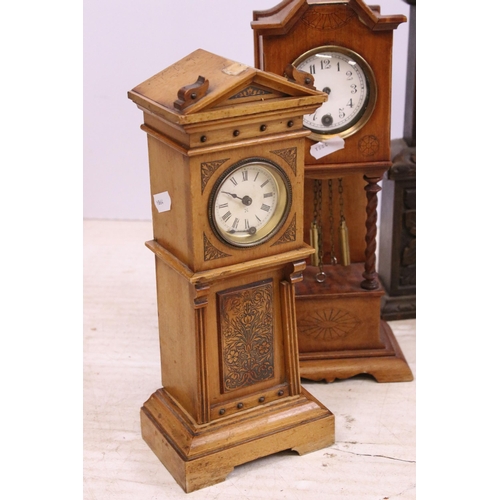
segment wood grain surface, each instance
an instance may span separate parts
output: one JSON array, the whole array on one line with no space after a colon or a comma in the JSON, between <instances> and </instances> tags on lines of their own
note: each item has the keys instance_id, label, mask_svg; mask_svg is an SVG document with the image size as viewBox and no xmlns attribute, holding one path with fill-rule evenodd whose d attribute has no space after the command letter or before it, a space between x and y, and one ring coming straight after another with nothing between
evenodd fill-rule
<instances>
[{"instance_id":1,"label":"wood grain surface","mask_svg":"<svg viewBox=\"0 0 500 500\"><path fill-rule=\"evenodd\" d=\"M143 243L152 237L152 222L102 221L84 221L84 500L118 499L123 500L151 499L162 500L185 499L186 495L141 437L139 410L149 395L156 391L161 377L156 302L154 258ZM385 497L411 500L415 498L415 438L415 382L379 384L366 375L330 384L303 382L303 386L336 415L336 443L330 446L302 456L286 451L237 466L224 482L189 494L192 499L238 498L245 499L332 499L372 500ZM415 320L389 322L415 376Z\"/></svg>"}]
</instances>

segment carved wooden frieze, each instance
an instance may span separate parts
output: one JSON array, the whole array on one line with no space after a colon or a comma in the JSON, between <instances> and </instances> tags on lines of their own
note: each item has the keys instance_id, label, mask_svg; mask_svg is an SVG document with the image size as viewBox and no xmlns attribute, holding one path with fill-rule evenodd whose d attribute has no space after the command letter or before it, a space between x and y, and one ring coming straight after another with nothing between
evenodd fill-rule
<instances>
[{"instance_id":1,"label":"carved wooden frieze","mask_svg":"<svg viewBox=\"0 0 500 500\"><path fill-rule=\"evenodd\" d=\"M218 305L220 317L220 354L222 374L221 386L222 392L228 392L270 379L274 376L274 349L273 300L273 284L271 279L263 282L253 283L244 287L229 290L218 293Z\"/></svg>"},{"instance_id":2,"label":"carved wooden frieze","mask_svg":"<svg viewBox=\"0 0 500 500\"><path fill-rule=\"evenodd\" d=\"M404 190L403 202L404 200L403 215L403 224L401 238L401 244L402 248L401 257L400 286L416 286L416 188L408 188Z\"/></svg>"},{"instance_id":3,"label":"carved wooden frieze","mask_svg":"<svg viewBox=\"0 0 500 500\"><path fill-rule=\"evenodd\" d=\"M330 11L326 8L318 9L318 10L311 8L306 12L302 19L302 20L308 27L319 30L334 30L342 27L353 19L356 15L354 11L346 5L336 5L334 10Z\"/></svg>"},{"instance_id":4,"label":"carved wooden frieze","mask_svg":"<svg viewBox=\"0 0 500 500\"><path fill-rule=\"evenodd\" d=\"M230 256L230 255L216 248L210 241L208 237L204 234L203 236L204 240L204 261L215 260L221 258Z\"/></svg>"},{"instance_id":5,"label":"carved wooden frieze","mask_svg":"<svg viewBox=\"0 0 500 500\"><path fill-rule=\"evenodd\" d=\"M296 176L297 174L296 170L297 168L297 150L296 146L291 148L286 148L284 149L271 151L272 153L277 155L283 159L290 166Z\"/></svg>"},{"instance_id":6,"label":"carved wooden frieze","mask_svg":"<svg viewBox=\"0 0 500 500\"><path fill-rule=\"evenodd\" d=\"M242 98L260 96L265 95L272 94L272 92L268 90L252 85L250 85L231 97L230 96L230 100L234 99L238 99Z\"/></svg>"},{"instance_id":7,"label":"carved wooden frieze","mask_svg":"<svg viewBox=\"0 0 500 500\"><path fill-rule=\"evenodd\" d=\"M361 320L349 311L342 309L330 307L311 312L298 320L298 327L301 334L322 341L328 341L342 339L348 336L356 330L362 324Z\"/></svg>"},{"instance_id":8,"label":"carved wooden frieze","mask_svg":"<svg viewBox=\"0 0 500 500\"><path fill-rule=\"evenodd\" d=\"M296 235L297 231L296 222L296 214L294 214L293 218L290 224L283 235L275 242L272 246L278 245L291 242L296 241Z\"/></svg>"},{"instance_id":9,"label":"carved wooden frieze","mask_svg":"<svg viewBox=\"0 0 500 500\"><path fill-rule=\"evenodd\" d=\"M228 161L228 158L224 159L208 162L201 162L201 180L202 194L206 185L211 177L219 167L227 161Z\"/></svg>"},{"instance_id":10,"label":"carved wooden frieze","mask_svg":"<svg viewBox=\"0 0 500 500\"><path fill-rule=\"evenodd\" d=\"M393 180L407 180L416 177L416 148L405 147L393 157L393 166L388 170L388 179ZM394 149L396 146L398 141L394 141Z\"/></svg>"},{"instance_id":11,"label":"carved wooden frieze","mask_svg":"<svg viewBox=\"0 0 500 500\"><path fill-rule=\"evenodd\" d=\"M383 306L383 318L387 320L394 320L412 318L416 318L416 297L413 295L409 296L400 296L402 297L395 296L386 301Z\"/></svg>"}]
</instances>

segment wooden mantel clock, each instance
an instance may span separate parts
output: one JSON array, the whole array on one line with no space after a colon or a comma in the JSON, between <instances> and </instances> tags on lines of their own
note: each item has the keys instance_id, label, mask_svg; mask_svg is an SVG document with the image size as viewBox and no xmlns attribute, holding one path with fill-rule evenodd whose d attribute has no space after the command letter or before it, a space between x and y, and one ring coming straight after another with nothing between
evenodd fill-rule
<instances>
[{"instance_id":1,"label":"wooden mantel clock","mask_svg":"<svg viewBox=\"0 0 500 500\"><path fill-rule=\"evenodd\" d=\"M311 131L306 143L305 166L304 239L316 248L296 292L301 376L308 379L330 381L369 372L379 382L408 381L414 378L388 324L380 319L380 303L383 293L376 271L377 195L384 172L391 166L390 134L391 80L393 30L407 18L403 15L381 16L379 7L369 7L361 0L284 0L270 10L253 12L255 64L258 69L284 76L309 88L315 88L328 94L328 100L319 109L304 117L304 125Z\"/></svg>"},{"instance_id":2,"label":"wooden mantel clock","mask_svg":"<svg viewBox=\"0 0 500 500\"><path fill-rule=\"evenodd\" d=\"M303 241L304 142L308 131L302 127L303 115L311 113L326 100L327 95L199 49L133 89L128 95L144 113L143 131L147 131L153 211L154 240L146 243L155 255L156 264L162 385L141 408L142 436L186 493L224 480L234 466L289 448L302 454L330 445L334 440L334 415L300 386L294 287L300 281L312 248Z\"/></svg>"}]
</instances>

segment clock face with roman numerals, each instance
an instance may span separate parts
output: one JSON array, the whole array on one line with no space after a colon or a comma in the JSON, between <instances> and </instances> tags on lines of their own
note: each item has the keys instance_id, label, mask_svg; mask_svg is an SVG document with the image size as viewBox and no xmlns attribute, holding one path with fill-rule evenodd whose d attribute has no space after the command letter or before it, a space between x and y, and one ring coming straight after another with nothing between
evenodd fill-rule
<instances>
[{"instance_id":1,"label":"clock face with roman numerals","mask_svg":"<svg viewBox=\"0 0 500 500\"><path fill-rule=\"evenodd\" d=\"M298 58L293 64L296 68L313 75L315 88L328 94L328 99L315 113L304 116L304 126L310 129L319 141L326 136L340 135L344 137L351 135L361 128L372 114L376 99L376 87L373 73L366 61L353 51L337 46L322 46L307 52Z\"/></svg>"},{"instance_id":2,"label":"clock face with roman numerals","mask_svg":"<svg viewBox=\"0 0 500 500\"><path fill-rule=\"evenodd\" d=\"M238 247L248 247L258 245L268 240L275 235L286 219L291 205L291 187L289 179L280 167L266 160L260 159L247 159L232 166L224 173L214 187L209 202L209 217L212 227L219 238L225 242Z\"/></svg>"}]
</instances>

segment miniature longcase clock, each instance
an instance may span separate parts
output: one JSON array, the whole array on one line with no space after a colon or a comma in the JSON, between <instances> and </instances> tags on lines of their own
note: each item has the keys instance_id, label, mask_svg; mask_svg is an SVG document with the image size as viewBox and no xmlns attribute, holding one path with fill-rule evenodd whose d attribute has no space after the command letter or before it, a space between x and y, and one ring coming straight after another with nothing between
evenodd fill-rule
<instances>
[{"instance_id":1,"label":"miniature longcase clock","mask_svg":"<svg viewBox=\"0 0 500 500\"><path fill-rule=\"evenodd\" d=\"M142 436L186 493L222 481L235 466L285 449L294 449L300 454L330 445L334 440L334 415L301 387L296 330L295 289L313 249L303 241L304 142L309 130L303 129L303 115L312 113L327 99L325 94L199 49L130 91L129 96L145 114L142 128L148 136L154 239L146 244L154 253L156 262L162 385L141 408Z\"/></svg>"},{"instance_id":2,"label":"miniature longcase clock","mask_svg":"<svg viewBox=\"0 0 500 500\"><path fill-rule=\"evenodd\" d=\"M314 88L327 94L329 99L313 112L304 116L304 126L311 131L306 141L305 160L304 239L316 249L308 262L303 281L297 286L296 301L301 374L304 378L331 381L364 373L372 374L378 382L407 381L413 377L389 325L380 319L380 301L384 293L376 272L377 197L384 172L391 166L390 137L391 79L393 32L407 18L401 15L381 16L379 7L369 7L361 0L284 0L270 10L253 12L255 63L257 68L283 76L308 88Z\"/></svg>"}]
</instances>

